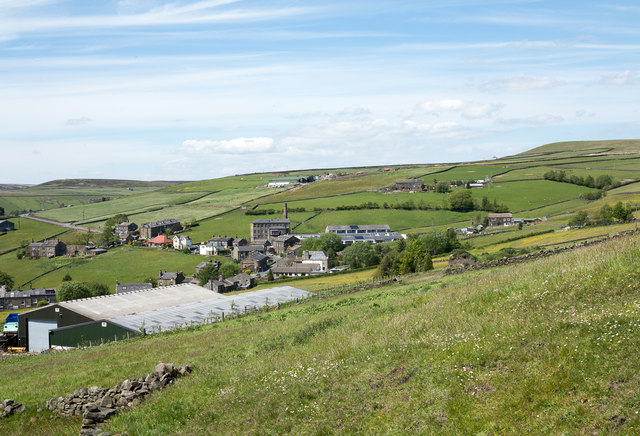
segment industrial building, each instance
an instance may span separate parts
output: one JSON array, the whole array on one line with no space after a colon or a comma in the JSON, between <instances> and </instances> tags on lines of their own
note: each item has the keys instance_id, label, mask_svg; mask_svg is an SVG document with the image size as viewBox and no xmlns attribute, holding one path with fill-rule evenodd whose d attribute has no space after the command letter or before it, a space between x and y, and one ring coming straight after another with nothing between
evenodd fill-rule
<instances>
[{"instance_id":1,"label":"industrial building","mask_svg":"<svg viewBox=\"0 0 640 436\"><path fill-rule=\"evenodd\" d=\"M308 297L311 293L289 286L284 286L229 296L225 296L193 284L184 284L61 302L19 314L19 339L21 346L25 346L31 351L43 351L55 346L74 347L80 345L91 345L179 328L208 321L213 321L226 314Z\"/></svg>"}]
</instances>

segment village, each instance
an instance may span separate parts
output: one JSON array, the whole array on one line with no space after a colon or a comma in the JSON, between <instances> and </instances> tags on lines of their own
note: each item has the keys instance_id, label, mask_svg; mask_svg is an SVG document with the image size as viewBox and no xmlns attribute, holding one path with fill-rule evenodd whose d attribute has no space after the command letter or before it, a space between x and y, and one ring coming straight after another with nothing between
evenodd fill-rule
<instances>
[{"instance_id":1,"label":"village","mask_svg":"<svg viewBox=\"0 0 640 436\"><path fill-rule=\"evenodd\" d=\"M115 281L115 292L102 290L90 298L66 295L61 299L58 289L51 287L9 290L4 286L0 287L0 310L35 309L5 323L1 344L5 349L37 351L97 343L173 328L208 319L219 319L238 310L238 301L243 310L255 309L264 305L277 304L308 295L305 291L286 285L258 291L256 295L248 290L260 283L280 282L303 277L340 273L365 264L349 264L343 255L354 246L371 246L407 239L407 235L392 230L388 224L368 225L328 225L323 233L293 233L285 201L281 218L256 219L250 223L249 238L214 235L208 240L197 243L190 238L185 228L177 219L169 218L160 221L137 224L129 220L117 220L112 224L113 243L106 246L67 244L56 238L28 244L19 255L27 258L88 257L98 256L117 246L135 245L161 250L171 250L206 258L191 271L161 270L146 282L134 283ZM513 218L512 213L489 213L485 225L478 223L468 227L452 229L459 236L482 232L486 226L494 228L516 225L526 220ZM400 179L392 188L398 192L421 192L438 189L437 183L426 187L422 179ZM281 187L290 184L307 183L307 179L282 178L269 181L268 187ZM0 224L0 229L5 232L13 230L13 222L4 219ZM205 305L198 310L177 310L187 304ZM147 326L150 307L155 311L151 318L160 318ZM484 182L468 183L468 189L482 187ZM332 173L321 176L331 180ZM100 329L93 328L93 323L99 323ZM230 297L226 294L244 292ZM158 311L167 312L161 317ZM121 320L124 315L129 321Z\"/></svg>"}]
</instances>

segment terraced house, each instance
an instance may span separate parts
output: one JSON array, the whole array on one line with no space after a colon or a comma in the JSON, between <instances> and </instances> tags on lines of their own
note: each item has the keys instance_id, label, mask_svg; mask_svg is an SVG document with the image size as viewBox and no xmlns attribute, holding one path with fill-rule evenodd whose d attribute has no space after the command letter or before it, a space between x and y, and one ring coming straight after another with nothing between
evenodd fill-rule
<instances>
[{"instance_id":1,"label":"terraced house","mask_svg":"<svg viewBox=\"0 0 640 436\"><path fill-rule=\"evenodd\" d=\"M161 221L155 222L145 223L140 226L140 237L147 239L153 238L165 232L166 229L170 229L172 231L178 231L181 229L181 225L178 220L174 219L169 219Z\"/></svg>"}]
</instances>

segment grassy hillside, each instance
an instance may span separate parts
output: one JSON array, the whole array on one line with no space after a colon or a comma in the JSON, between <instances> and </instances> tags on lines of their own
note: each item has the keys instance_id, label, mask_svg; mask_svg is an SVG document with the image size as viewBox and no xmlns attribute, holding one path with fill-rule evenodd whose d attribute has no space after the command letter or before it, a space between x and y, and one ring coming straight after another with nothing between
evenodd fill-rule
<instances>
[{"instance_id":1,"label":"grassy hillside","mask_svg":"<svg viewBox=\"0 0 640 436\"><path fill-rule=\"evenodd\" d=\"M522 156L543 154L558 153L570 151L579 151L587 153L607 152L614 153L640 153L640 140L634 139L632 140L609 140L587 141L577 141L553 143L534 148L518 155Z\"/></svg>"},{"instance_id":2,"label":"grassy hillside","mask_svg":"<svg viewBox=\"0 0 640 436\"><path fill-rule=\"evenodd\" d=\"M112 385L124 379L145 375L159 360L194 364L194 373L163 392L156 393L139 408L114 418L103 429L132 434L408 434L599 434L606 433L637 434L640 430L640 375L636 367L640 358L639 237L632 237L518 266L490 271L429 280L316 300L234 321L61 354L0 360L0 370L9 376L0 387L0 397L9 397L26 404L28 412L0 421L3 434L77 434L81 420L50 419L48 412L35 412L49 397L65 395L82 386Z\"/></svg>"}]
</instances>

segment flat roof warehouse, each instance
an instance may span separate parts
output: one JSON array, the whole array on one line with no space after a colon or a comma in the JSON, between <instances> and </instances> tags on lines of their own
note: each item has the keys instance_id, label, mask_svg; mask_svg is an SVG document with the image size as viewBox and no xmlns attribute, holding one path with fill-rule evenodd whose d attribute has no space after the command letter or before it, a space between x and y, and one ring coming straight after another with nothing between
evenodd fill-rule
<instances>
[{"instance_id":1,"label":"flat roof warehouse","mask_svg":"<svg viewBox=\"0 0 640 436\"><path fill-rule=\"evenodd\" d=\"M31 351L42 351L54 346L74 346L82 344L94 344L144 334L150 334L215 320L225 314L243 310L275 305L285 302L309 297L312 293L290 286L283 286L228 296L217 293L193 284L177 285L70 301L48 305L19 315L19 331L20 343Z\"/></svg>"}]
</instances>

